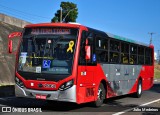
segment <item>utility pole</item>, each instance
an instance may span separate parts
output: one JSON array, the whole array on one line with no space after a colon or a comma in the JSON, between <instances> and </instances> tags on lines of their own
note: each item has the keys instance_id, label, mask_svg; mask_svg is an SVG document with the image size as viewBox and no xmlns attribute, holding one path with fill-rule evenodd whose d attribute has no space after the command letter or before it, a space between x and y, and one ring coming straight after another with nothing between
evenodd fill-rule
<instances>
[{"instance_id":1,"label":"utility pole","mask_svg":"<svg viewBox=\"0 0 160 115\"><path fill-rule=\"evenodd\" d=\"M151 35L150 42L150 46L152 43L152 35L156 33L150 32L147 33Z\"/></svg>"},{"instance_id":2,"label":"utility pole","mask_svg":"<svg viewBox=\"0 0 160 115\"><path fill-rule=\"evenodd\" d=\"M62 23L62 6L60 9L60 23Z\"/></svg>"}]
</instances>

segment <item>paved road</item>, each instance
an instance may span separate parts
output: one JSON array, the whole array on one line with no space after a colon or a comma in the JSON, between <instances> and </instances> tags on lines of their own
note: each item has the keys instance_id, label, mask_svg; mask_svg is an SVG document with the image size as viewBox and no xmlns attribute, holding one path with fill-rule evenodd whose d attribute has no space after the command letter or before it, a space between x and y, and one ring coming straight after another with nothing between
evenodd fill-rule
<instances>
[{"instance_id":1,"label":"paved road","mask_svg":"<svg viewBox=\"0 0 160 115\"><path fill-rule=\"evenodd\" d=\"M141 114L145 115L147 114L151 115L158 114L160 115L160 82L155 82L154 86L149 90L148 91L144 91L142 97L140 98L135 98L129 95L123 96L118 97L109 99L106 100L102 107L98 108L96 108L92 107L90 103L78 105L73 103L52 102L50 103L42 100L38 100L23 98L7 97L9 98L0 98L0 106L6 106L20 108L25 108L29 107L34 108L42 108L42 112L47 112L47 115L51 114L54 112L59 112L55 114L62 114L62 112L65 114L72 114L69 112L75 113L80 112L82 112L78 114L89 115L88 111L89 112L92 112L91 115L104 114L104 115L109 114L119 115L123 113L124 115L133 114L141 115ZM154 112L152 111L146 112L147 110L144 111L144 107L146 109L159 109L159 112ZM129 111L134 111L133 110L138 112L131 112Z\"/></svg>"}]
</instances>

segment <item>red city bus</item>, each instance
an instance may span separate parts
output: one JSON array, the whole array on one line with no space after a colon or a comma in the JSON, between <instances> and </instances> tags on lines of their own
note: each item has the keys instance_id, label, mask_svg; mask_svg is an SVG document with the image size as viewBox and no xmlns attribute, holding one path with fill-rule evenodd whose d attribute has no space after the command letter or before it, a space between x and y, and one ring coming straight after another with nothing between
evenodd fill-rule
<instances>
[{"instance_id":1,"label":"red city bus","mask_svg":"<svg viewBox=\"0 0 160 115\"><path fill-rule=\"evenodd\" d=\"M43 24L34 24L28 25L24 27L23 33L16 32L9 35L9 53L12 53L12 38L20 36L19 46L16 55L15 82L15 93L17 97L25 97L48 100L52 100L70 102L74 102L79 104L88 102L92 102L96 106L101 106L103 102L106 98L128 94L133 94L137 97L141 96L143 90L147 90L152 87L153 83L154 71L154 49L153 45L148 45L141 43L122 37L114 35L90 28L79 24L63 23L47 23Z\"/></svg>"}]
</instances>

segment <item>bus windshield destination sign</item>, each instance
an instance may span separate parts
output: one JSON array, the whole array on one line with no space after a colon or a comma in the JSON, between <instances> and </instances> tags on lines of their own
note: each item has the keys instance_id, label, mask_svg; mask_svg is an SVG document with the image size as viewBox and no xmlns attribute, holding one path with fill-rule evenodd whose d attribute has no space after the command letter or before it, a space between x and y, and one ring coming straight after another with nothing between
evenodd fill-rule
<instances>
[{"instance_id":1,"label":"bus windshield destination sign","mask_svg":"<svg viewBox=\"0 0 160 115\"><path fill-rule=\"evenodd\" d=\"M33 30L32 28L31 34L70 34L70 32L71 34L70 29L62 29L48 28L34 28Z\"/></svg>"}]
</instances>

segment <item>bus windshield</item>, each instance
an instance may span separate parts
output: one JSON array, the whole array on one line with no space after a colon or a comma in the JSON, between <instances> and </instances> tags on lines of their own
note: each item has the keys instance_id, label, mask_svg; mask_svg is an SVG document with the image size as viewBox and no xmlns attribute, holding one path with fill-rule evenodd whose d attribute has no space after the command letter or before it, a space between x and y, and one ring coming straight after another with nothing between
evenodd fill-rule
<instances>
[{"instance_id":1,"label":"bus windshield","mask_svg":"<svg viewBox=\"0 0 160 115\"><path fill-rule=\"evenodd\" d=\"M78 29L63 29L57 28L40 28L36 29L31 29L25 30L24 34L20 48L19 55L18 71L38 73L42 73L59 74L71 74L72 71L73 59L76 46L77 36Z\"/></svg>"}]
</instances>

